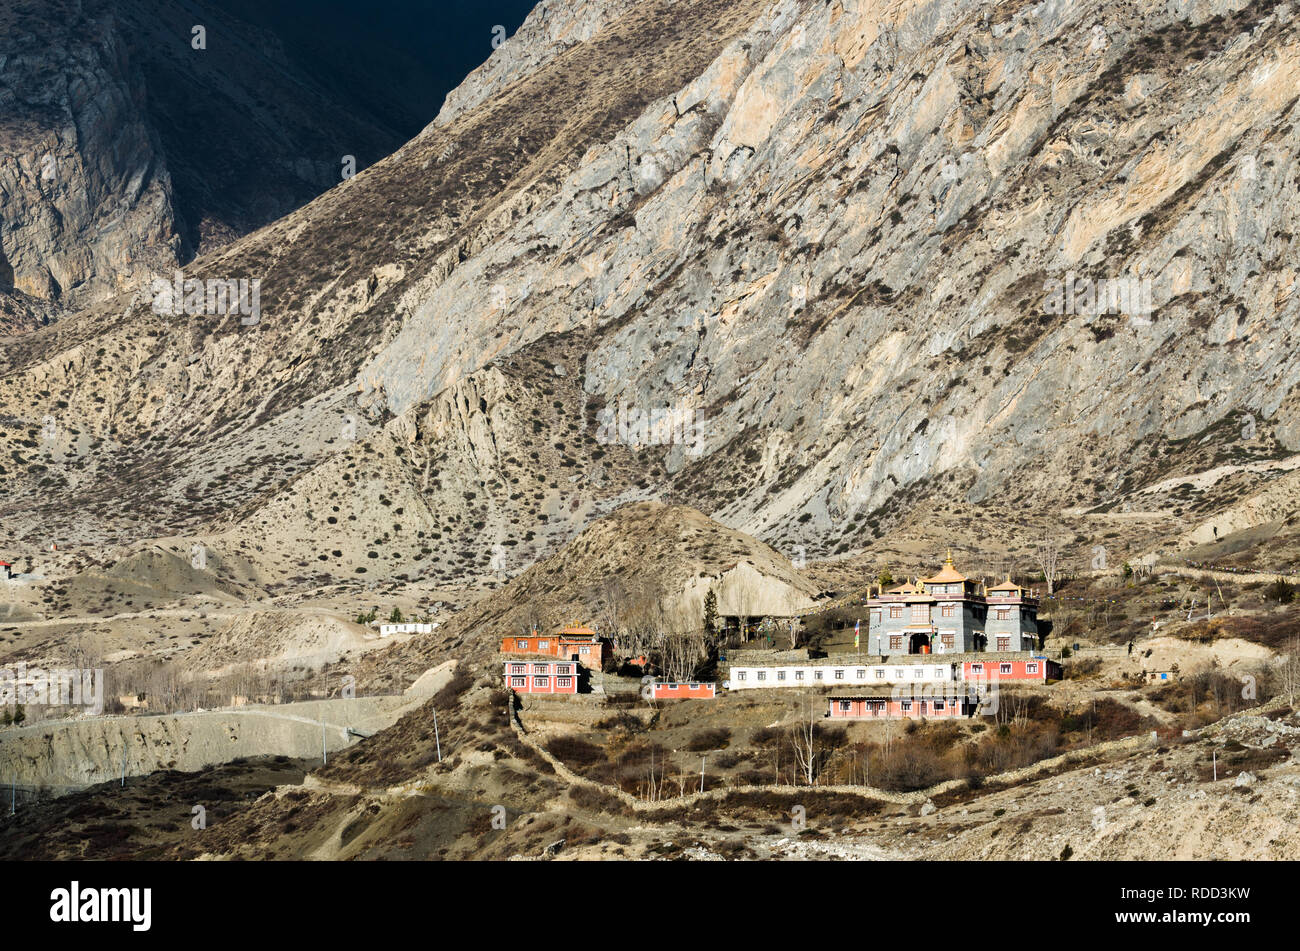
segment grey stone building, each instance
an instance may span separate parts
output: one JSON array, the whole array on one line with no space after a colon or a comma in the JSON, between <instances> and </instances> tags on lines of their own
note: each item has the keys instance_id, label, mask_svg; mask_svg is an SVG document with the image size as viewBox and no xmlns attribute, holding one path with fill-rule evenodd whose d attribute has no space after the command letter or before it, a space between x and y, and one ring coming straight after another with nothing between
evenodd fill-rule
<instances>
[{"instance_id":1,"label":"grey stone building","mask_svg":"<svg viewBox=\"0 0 1300 951\"><path fill-rule=\"evenodd\" d=\"M868 600L869 616L867 652L882 655L1034 650L1038 642L1037 618L1038 601L1031 591L1009 581L988 588L956 571L950 554L938 575L880 591Z\"/></svg>"}]
</instances>

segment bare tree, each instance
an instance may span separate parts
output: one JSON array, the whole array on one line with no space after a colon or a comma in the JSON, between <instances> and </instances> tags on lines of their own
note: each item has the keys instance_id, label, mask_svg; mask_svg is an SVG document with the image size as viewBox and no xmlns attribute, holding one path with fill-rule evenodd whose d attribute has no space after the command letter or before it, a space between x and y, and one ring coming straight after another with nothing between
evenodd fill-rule
<instances>
[{"instance_id":1,"label":"bare tree","mask_svg":"<svg viewBox=\"0 0 1300 951\"><path fill-rule=\"evenodd\" d=\"M807 714L805 722L803 705L800 710L800 721L790 729L790 738L800 777L805 780L807 785L813 785L820 759L820 751L816 738L816 709L813 697L809 694L803 699L807 709Z\"/></svg>"},{"instance_id":2,"label":"bare tree","mask_svg":"<svg viewBox=\"0 0 1300 951\"><path fill-rule=\"evenodd\" d=\"M1059 564L1060 546L1054 541L1046 539L1037 546L1036 554L1038 564L1044 576L1049 596L1054 594L1055 584L1059 576Z\"/></svg>"},{"instance_id":3,"label":"bare tree","mask_svg":"<svg viewBox=\"0 0 1300 951\"><path fill-rule=\"evenodd\" d=\"M1287 697L1288 704L1295 709L1295 696L1300 687L1300 637L1293 636L1288 642L1288 651L1280 660L1280 673L1282 684L1282 690Z\"/></svg>"},{"instance_id":4,"label":"bare tree","mask_svg":"<svg viewBox=\"0 0 1300 951\"><path fill-rule=\"evenodd\" d=\"M800 618L792 618L789 623L788 633L790 650L794 650L798 647L803 631L803 626Z\"/></svg>"}]
</instances>

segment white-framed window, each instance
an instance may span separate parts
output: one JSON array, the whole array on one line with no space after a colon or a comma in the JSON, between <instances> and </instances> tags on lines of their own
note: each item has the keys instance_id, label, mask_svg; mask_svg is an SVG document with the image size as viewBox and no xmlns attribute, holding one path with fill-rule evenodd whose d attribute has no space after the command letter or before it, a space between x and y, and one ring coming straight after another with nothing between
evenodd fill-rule
<instances>
[{"instance_id":1,"label":"white-framed window","mask_svg":"<svg viewBox=\"0 0 1300 951\"><path fill-rule=\"evenodd\" d=\"M843 700L839 702L839 708L842 712L846 712L850 711L851 707L851 701Z\"/></svg>"},{"instance_id":2,"label":"white-framed window","mask_svg":"<svg viewBox=\"0 0 1300 951\"><path fill-rule=\"evenodd\" d=\"M568 677L556 677L556 688L569 688L572 684L572 678Z\"/></svg>"},{"instance_id":3,"label":"white-framed window","mask_svg":"<svg viewBox=\"0 0 1300 951\"><path fill-rule=\"evenodd\" d=\"M843 680L846 672L842 669L835 669L835 680Z\"/></svg>"},{"instance_id":4,"label":"white-framed window","mask_svg":"<svg viewBox=\"0 0 1300 951\"><path fill-rule=\"evenodd\" d=\"M933 701L934 709L937 713L937 711L945 710L945 701L937 699Z\"/></svg>"},{"instance_id":5,"label":"white-framed window","mask_svg":"<svg viewBox=\"0 0 1300 951\"><path fill-rule=\"evenodd\" d=\"M547 649L549 646L549 640L539 640L538 645L539 649Z\"/></svg>"},{"instance_id":6,"label":"white-framed window","mask_svg":"<svg viewBox=\"0 0 1300 951\"><path fill-rule=\"evenodd\" d=\"M797 670L795 673L795 679L801 681L805 679L805 671L801 670Z\"/></svg>"},{"instance_id":7,"label":"white-framed window","mask_svg":"<svg viewBox=\"0 0 1300 951\"><path fill-rule=\"evenodd\" d=\"M527 680L526 676L511 676L511 686L514 687L522 688L526 686Z\"/></svg>"},{"instance_id":8,"label":"white-framed window","mask_svg":"<svg viewBox=\"0 0 1300 951\"><path fill-rule=\"evenodd\" d=\"M547 688L549 685L549 677L543 676L534 676L534 686L538 688Z\"/></svg>"},{"instance_id":9,"label":"white-framed window","mask_svg":"<svg viewBox=\"0 0 1300 951\"><path fill-rule=\"evenodd\" d=\"M525 639L521 639L516 641L516 645L517 649L525 650L529 647L529 642Z\"/></svg>"},{"instance_id":10,"label":"white-framed window","mask_svg":"<svg viewBox=\"0 0 1300 951\"><path fill-rule=\"evenodd\" d=\"M536 664L534 667L534 674L549 674L549 666L546 664Z\"/></svg>"},{"instance_id":11,"label":"white-framed window","mask_svg":"<svg viewBox=\"0 0 1300 951\"><path fill-rule=\"evenodd\" d=\"M934 668L934 677L941 680L945 678L944 668Z\"/></svg>"},{"instance_id":12,"label":"white-framed window","mask_svg":"<svg viewBox=\"0 0 1300 951\"><path fill-rule=\"evenodd\" d=\"M579 653L583 655L589 654L590 650L589 645L584 645L579 648Z\"/></svg>"},{"instance_id":13,"label":"white-framed window","mask_svg":"<svg viewBox=\"0 0 1300 951\"><path fill-rule=\"evenodd\" d=\"M905 701L901 701L901 710L904 712L910 712L912 708L912 701L908 700L903 700Z\"/></svg>"},{"instance_id":14,"label":"white-framed window","mask_svg":"<svg viewBox=\"0 0 1300 951\"><path fill-rule=\"evenodd\" d=\"M1034 662L1030 662L1026 664L1026 674L1038 674L1038 663Z\"/></svg>"},{"instance_id":15,"label":"white-framed window","mask_svg":"<svg viewBox=\"0 0 1300 951\"><path fill-rule=\"evenodd\" d=\"M866 679L866 669L858 669L856 672L856 679Z\"/></svg>"},{"instance_id":16,"label":"white-framed window","mask_svg":"<svg viewBox=\"0 0 1300 951\"><path fill-rule=\"evenodd\" d=\"M977 675L982 674L983 670L983 664L971 664L971 671L973 675Z\"/></svg>"},{"instance_id":17,"label":"white-framed window","mask_svg":"<svg viewBox=\"0 0 1300 951\"><path fill-rule=\"evenodd\" d=\"M929 606L925 604L917 604L912 606L911 613L912 620L915 622L920 622L929 620Z\"/></svg>"},{"instance_id":18,"label":"white-framed window","mask_svg":"<svg viewBox=\"0 0 1300 951\"><path fill-rule=\"evenodd\" d=\"M782 681L786 680L786 670L777 670L777 680Z\"/></svg>"},{"instance_id":19,"label":"white-framed window","mask_svg":"<svg viewBox=\"0 0 1300 951\"><path fill-rule=\"evenodd\" d=\"M572 674L572 669L571 665L564 664L566 665L557 665L555 669L556 674Z\"/></svg>"},{"instance_id":20,"label":"white-framed window","mask_svg":"<svg viewBox=\"0 0 1300 951\"><path fill-rule=\"evenodd\" d=\"M886 672L884 668L875 668L875 679L884 679L886 675Z\"/></svg>"},{"instance_id":21,"label":"white-framed window","mask_svg":"<svg viewBox=\"0 0 1300 951\"><path fill-rule=\"evenodd\" d=\"M527 664L511 664L511 670L512 674L526 674L527 670Z\"/></svg>"},{"instance_id":22,"label":"white-framed window","mask_svg":"<svg viewBox=\"0 0 1300 951\"><path fill-rule=\"evenodd\" d=\"M737 672L737 681L745 681L747 678L747 672L743 670Z\"/></svg>"},{"instance_id":23,"label":"white-framed window","mask_svg":"<svg viewBox=\"0 0 1300 951\"><path fill-rule=\"evenodd\" d=\"M766 681L766 671L758 671L756 675L756 679L760 681Z\"/></svg>"},{"instance_id":24,"label":"white-framed window","mask_svg":"<svg viewBox=\"0 0 1300 951\"><path fill-rule=\"evenodd\" d=\"M824 680L824 671L820 670L816 670L814 673L814 679L820 681Z\"/></svg>"},{"instance_id":25,"label":"white-framed window","mask_svg":"<svg viewBox=\"0 0 1300 951\"><path fill-rule=\"evenodd\" d=\"M894 675L895 679L901 679L905 677L905 671L900 668L894 670Z\"/></svg>"},{"instance_id":26,"label":"white-framed window","mask_svg":"<svg viewBox=\"0 0 1300 951\"><path fill-rule=\"evenodd\" d=\"M1011 663L1001 663L999 666L999 674L1011 674L1013 670Z\"/></svg>"},{"instance_id":27,"label":"white-framed window","mask_svg":"<svg viewBox=\"0 0 1300 951\"><path fill-rule=\"evenodd\" d=\"M925 675L924 669L920 667L916 667L914 671L914 679L923 679Z\"/></svg>"}]
</instances>

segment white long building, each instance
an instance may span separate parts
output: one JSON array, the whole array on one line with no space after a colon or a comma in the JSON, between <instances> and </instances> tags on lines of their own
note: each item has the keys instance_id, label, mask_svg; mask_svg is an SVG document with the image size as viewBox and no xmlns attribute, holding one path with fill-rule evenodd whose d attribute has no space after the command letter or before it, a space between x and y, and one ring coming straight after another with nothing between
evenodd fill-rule
<instances>
[{"instance_id":1,"label":"white long building","mask_svg":"<svg viewBox=\"0 0 1300 951\"><path fill-rule=\"evenodd\" d=\"M727 687L732 690L806 686L863 686L905 683L928 684L956 682L962 680L959 666L951 663L919 664L851 664L799 664L754 666L740 665L731 667Z\"/></svg>"}]
</instances>

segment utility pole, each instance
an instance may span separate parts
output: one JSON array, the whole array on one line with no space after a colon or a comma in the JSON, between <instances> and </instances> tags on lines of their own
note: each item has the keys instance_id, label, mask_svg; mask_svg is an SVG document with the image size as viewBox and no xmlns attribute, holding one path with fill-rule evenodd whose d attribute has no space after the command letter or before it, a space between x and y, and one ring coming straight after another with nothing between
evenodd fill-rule
<instances>
[{"instance_id":1,"label":"utility pole","mask_svg":"<svg viewBox=\"0 0 1300 951\"><path fill-rule=\"evenodd\" d=\"M436 708L433 711L433 721L435 732L435 737L437 748L438 761L442 762L442 757L440 745L440 737L437 723Z\"/></svg>"},{"instance_id":2,"label":"utility pole","mask_svg":"<svg viewBox=\"0 0 1300 951\"><path fill-rule=\"evenodd\" d=\"M700 791L702 793L705 787L705 762L707 754L702 756L701 770Z\"/></svg>"},{"instance_id":3,"label":"utility pole","mask_svg":"<svg viewBox=\"0 0 1300 951\"><path fill-rule=\"evenodd\" d=\"M327 765L326 733L326 728L323 708L321 715L322 755L322 765Z\"/></svg>"}]
</instances>

